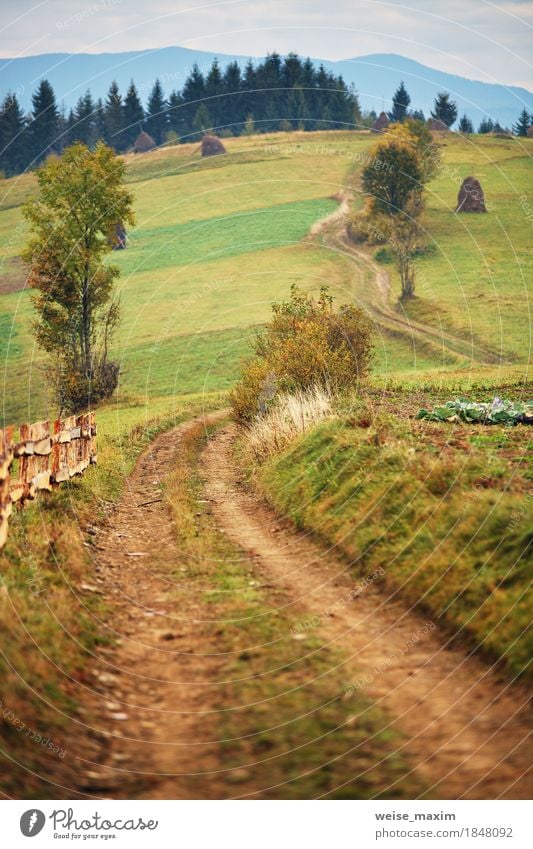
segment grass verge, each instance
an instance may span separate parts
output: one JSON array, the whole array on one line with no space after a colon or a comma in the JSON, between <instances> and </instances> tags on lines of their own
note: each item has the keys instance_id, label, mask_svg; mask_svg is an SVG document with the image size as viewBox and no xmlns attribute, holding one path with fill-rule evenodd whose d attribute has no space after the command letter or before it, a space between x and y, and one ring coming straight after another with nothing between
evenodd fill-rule
<instances>
[{"instance_id":1,"label":"grass verge","mask_svg":"<svg viewBox=\"0 0 533 849\"><path fill-rule=\"evenodd\" d=\"M311 529L346 556L357 574L366 574L382 566L385 572L384 580L388 593L399 594L408 605L420 605L448 627L451 633L499 660L511 675L525 674L531 654L531 638L528 634L532 569L528 558L533 532L528 520L533 492L531 469L526 462L530 433L524 425L513 428L441 424L417 421L413 418L419 406L433 403L423 395L390 391L350 405L335 419L320 425L293 443L288 449L254 468L257 484L272 504L299 527Z\"/></svg>"}]
</instances>

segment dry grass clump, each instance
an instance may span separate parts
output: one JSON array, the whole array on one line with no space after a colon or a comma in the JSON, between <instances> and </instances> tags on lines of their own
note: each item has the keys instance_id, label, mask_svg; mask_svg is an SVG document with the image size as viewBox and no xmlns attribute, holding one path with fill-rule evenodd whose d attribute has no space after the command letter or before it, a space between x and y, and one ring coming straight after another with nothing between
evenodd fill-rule
<instances>
[{"instance_id":1,"label":"dry grass clump","mask_svg":"<svg viewBox=\"0 0 533 849\"><path fill-rule=\"evenodd\" d=\"M246 432L246 444L253 458L257 461L280 452L296 438L320 422L332 416L332 399L330 393L322 387L314 386L309 389L281 395L275 406L255 420Z\"/></svg>"}]
</instances>

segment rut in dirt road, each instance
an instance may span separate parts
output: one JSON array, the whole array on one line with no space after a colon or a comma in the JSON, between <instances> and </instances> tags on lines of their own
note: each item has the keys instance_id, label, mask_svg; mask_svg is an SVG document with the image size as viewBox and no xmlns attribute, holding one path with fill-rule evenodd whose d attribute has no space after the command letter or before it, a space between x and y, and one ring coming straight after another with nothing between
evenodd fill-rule
<instances>
[{"instance_id":1,"label":"rut in dirt road","mask_svg":"<svg viewBox=\"0 0 533 849\"><path fill-rule=\"evenodd\" d=\"M344 651L354 690L361 687L394 717L394 725L406 735L405 751L417 774L424 778L434 797L456 799L530 798L533 791L531 761L529 697L523 688L498 677L484 662L450 646L446 633L422 616L387 598L371 586L350 603L337 604L355 586L346 564L303 534L295 532L240 482L242 474L233 457L234 431L229 426L219 431L205 450L201 467L213 512L226 534L252 558L258 580L279 586L293 600L295 625L310 621L321 635ZM333 606L334 616L326 614Z\"/></svg>"},{"instance_id":2,"label":"rut in dirt road","mask_svg":"<svg viewBox=\"0 0 533 849\"><path fill-rule=\"evenodd\" d=\"M93 752L80 751L80 782L76 790L81 795L122 798L214 798L224 794L224 784L215 777L220 762L213 721L211 695L204 682L217 679L219 660L209 655L217 650L214 635L195 620L204 614L191 594L179 595L180 551L162 489L162 483L178 460L182 435L195 424L188 423L159 435L142 456L126 483L124 495L97 540L94 567L97 581L113 611L108 627L115 644L89 665L91 682L83 697L83 717L93 743Z\"/></svg>"}]
</instances>

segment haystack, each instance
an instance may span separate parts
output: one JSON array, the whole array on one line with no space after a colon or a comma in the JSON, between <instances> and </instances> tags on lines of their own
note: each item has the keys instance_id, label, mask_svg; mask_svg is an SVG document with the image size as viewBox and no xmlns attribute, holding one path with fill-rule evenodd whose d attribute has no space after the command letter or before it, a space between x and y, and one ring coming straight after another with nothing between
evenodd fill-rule
<instances>
[{"instance_id":1,"label":"haystack","mask_svg":"<svg viewBox=\"0 0 533 849\"><path fill-rule=\"evenodd\" d=\"M456 212L467 212L486 213L486 209L483 190L479 181L474 176L467 176L464 180L460 188L458 196L458 203L456 208Z\"/></svg>"},{"instance_id":2,"label":"haystack","mask_svg":"<svg viewBox=\"0 0 533 849\"><path fill-rule=\"evenodd\" d=\"M533 138L533 125L532 125L528 128L527 133L527 137L532 138Z\"/></svg>"},{"instance_id":3,"label":"haystack","mask_svg":"<svg viewBox=\"0 0 533 849\"><path fill-rule=\"evenodd\" d=\"M202 138L201 147L201 153L202 157L213 156L226 153L226 149L221 141L218 137L211 135L206 135Z\"/></svg>"},{"instance_id":4,"label":"haystack","mask_svg":"<svg viewBox=\"0 0 533 849\"><path fill-rule=\"evenodd\" d=\"M112 250L121 250L126 248L127 234L122 222L118 221L113 228L109 237L108 238L108 242Z\"/></svg>"},{"instance_id":5,"label":"haystack","mask_svg":"<svg viewBox=\"0 0 533 849\"><path fill-rule=\"evenodd\" d=\"M390 121L386 113L382 111L373 124L371 130L373 132L382 132L390 125Z\"/></svg>"},{"instance_id":6,"label":"haystack","mask_svg":"<svg viewBox=\"0 0 533 849\"><path fill-rule=\"evenodd\" d=\"M429 118L426 124L428 129L433 132L449 132L449 127L442 121L438 119L434 118Z\"/></svg>"},{"instance_id":7,"label":"haystack","mask_svg":"<svg viewBox=\"0 0 533 849\"><path fill-rule=\"evenodd\" d=\"M142 153L150 151L156 147L156 143L154 139L145 131L141 131L137 137L134 143L133 149L135 153Z\"/></svg>"}]
</instances>

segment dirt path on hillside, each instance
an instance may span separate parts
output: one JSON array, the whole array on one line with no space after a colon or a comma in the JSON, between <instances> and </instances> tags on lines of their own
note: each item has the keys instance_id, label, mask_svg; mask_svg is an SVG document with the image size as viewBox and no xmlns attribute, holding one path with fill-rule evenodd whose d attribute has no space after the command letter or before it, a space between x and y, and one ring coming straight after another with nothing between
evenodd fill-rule
<instances>
[{"instance_id":1,"label":"dirt path on hillside","mask_svg":"<svg viewBox=\"0 0 533 849\"><path fill-rule=\"evenodd\" d=\"M216 798L228 795L223 778L216 778L220 763L213 719L210 682L217 680L216 635L200 621L205 613L197 599L180 588L180 553L171 516L164 500L161 484L179 460L180 441L185 432L197 424L193 421L159 435L140 459L126 483L124 494L105 526L93 539L95 586L113 610L106 626L116 644L96 651L96 657L90 660L84 691L76 690L75 697L83 704L78 771L78 795L111 798ZM93 740L92 750L87 752L81 744L85 737ZM67 749L78 754L75 741ZM219 413L208 417L213 422Z\"/></svg>"},{"instance_id":2,"label":"dirt path on hillside","mask_svg":"<svg viewBox=\"0 0 533 849\"><path fill-rule=\"evenodd\" d=\"M421 616L369 586L355 600L345 601L355 584L347 565L303 534L296 533L241 483L241 473L233 458L234 430L225 426L206 447L201 466L214 516L232 541L238 544L254 562L256 577L265 584L278 586L293 600L295 628L304 630L310 622L312 631L333 642L349 659L346 680L370 695L395 718L395 725L408 736L405 749L410 761L427 782L436 798L530 798L533 791L532 759L528 736L531 726L527 692L520 686L513 686L495 674L483 662L449 646L446 633Z\"/></svg>"},{"instance_id":3,"label":"dirt path on hillside","mask_svg":"<svg viewBox=\"0 0 533 849\"><path fill-rule=\"evenodd\" d=\"M487 364L499 364L503 359L501 354L486 347L477 340L470 340L459 337L441 327L432 326L412 319L390 305L391 282L389 273L373 257L370 251L359 248L351 242L346 233L346 220L354 196L347 192L341 192L338 197L340 204L338 209L313 224L309 233L311 240L321 235L324 245L353 261L359 274L362 268L368 270L370 279L374 286L374 296L365 299L366 305L378 325L390 333L404 336L411 345L416 346L416 343L429 345L435 350L452 356L471 359L475 362Z\"/></svg>"}]
</instances>

